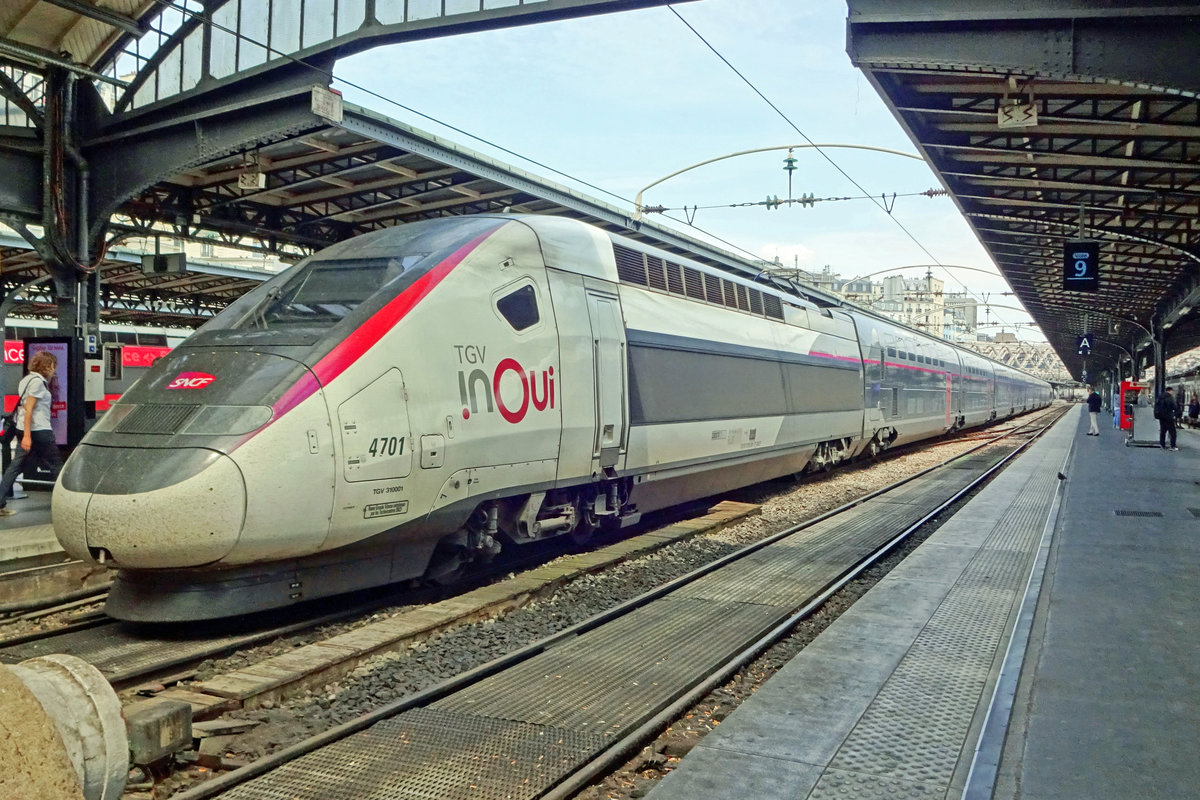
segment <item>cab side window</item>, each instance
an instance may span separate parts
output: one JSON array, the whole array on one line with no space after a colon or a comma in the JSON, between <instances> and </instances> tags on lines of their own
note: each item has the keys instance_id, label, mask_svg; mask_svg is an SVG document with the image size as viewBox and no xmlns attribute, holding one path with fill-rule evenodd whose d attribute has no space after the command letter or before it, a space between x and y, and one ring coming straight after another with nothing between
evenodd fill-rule
<instances>
[{"instance_id":1,"label":"cab side window","mask_svg":"<svg viewBox=\"0 0 1200 800\"><path fill-rule=\"evenodd\" d=\"M517 331L522 331L537 324L540 319L535 291L533 286L527 284L500 298L496 302L497 309L506 321Z\"/></svg>"}]
</instances>

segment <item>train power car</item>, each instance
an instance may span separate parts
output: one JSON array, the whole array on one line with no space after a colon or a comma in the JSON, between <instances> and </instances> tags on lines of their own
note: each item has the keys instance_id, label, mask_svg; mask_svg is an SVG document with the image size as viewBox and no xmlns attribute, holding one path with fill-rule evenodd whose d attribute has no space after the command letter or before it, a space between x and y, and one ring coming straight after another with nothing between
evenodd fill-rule
<instances>
[{"instance_id":1,"label":"train power car","mask_svg":"<svg viewBox=\"0 0 1200 800\"><path fill-rule=\"evenodd\" d=\"M433 220L380 230L328 247L240 298L160 361L99 420L67 462L53 496L53 522L61 544L73 556L118 569L106 610L120 620L163 621L218 618L415 578L444 580L502 548L565 534L583 540L601 528L629 525L647 511L988 421L1049 403L1049 385L957 347L861 311L821 308L800 298L565 218L492 214Z\"/></svg>"}]
</instances>

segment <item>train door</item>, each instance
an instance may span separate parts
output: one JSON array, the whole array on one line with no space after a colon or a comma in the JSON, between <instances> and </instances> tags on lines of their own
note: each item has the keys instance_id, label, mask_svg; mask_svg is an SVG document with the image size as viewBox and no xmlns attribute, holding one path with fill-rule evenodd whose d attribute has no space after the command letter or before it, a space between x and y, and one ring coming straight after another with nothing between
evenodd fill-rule
<instances>
[{"instance_id":1,"label":"train door","mask_svg":"<svg viewBox=\"0 0 1200 800\"><path fill-rule=\"evenodd\" d=\"M362 527L378 527L381 521L398 523L408 521L410 512L408 495L401 481L412 472L414 443L410 427L406 387L401 372L392 367L337 407L335 421L341 441L341 479L337 483L332 530L341 533L340 539L332 533L325 546L336 546L356 539Z\"/></svg>"},{"instance_id":2,"label":"train door","mask_svg":"<svg viewBox=\"0 0 1200 800\"><path fill-rule=\"evenodd\" d=\"M953 387L951 374L948 370L944 372L945 388L944 404L945 406L945 426L947 430L954 428L953 413Z\"/></svg>"},{"instance_id":3,"label":"train door","mask_svg":"<svg viewBox=\"0 0 1200 800\"><path fill-rule=\"evenodd\" d=\"M341 434L343 458L343 477L348 482L376 481L406 477L411 470L413 445L409 427L407 399L403 378L399 370L392 368L339 406L338 411L338 422Z\"/></svg>"},{"instance_id":4,"label":"train door","mask_svg":"<svg viewBox=\"0 0 1200 800\"><path fill-rule=\"evenodd\" d=\"M593 458L597 459L600 470L612 467L620 468L619 460L624 448L626 428L626 343L618 295L589 288L587 292L587 302L592 334L594 379L596 401Z\"/></svg>"}]
</instances>

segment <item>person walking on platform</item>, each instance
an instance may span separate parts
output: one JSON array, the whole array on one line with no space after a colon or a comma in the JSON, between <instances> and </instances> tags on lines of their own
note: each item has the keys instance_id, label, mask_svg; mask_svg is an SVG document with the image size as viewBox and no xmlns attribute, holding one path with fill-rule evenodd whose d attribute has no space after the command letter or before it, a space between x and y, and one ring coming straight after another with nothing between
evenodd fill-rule
<instances>
[{"instance_id":1,"label":"person walking on platform","mask_svg":"<svg viewBox=\"0 0 1200 800\"><path fill-rule=\"evenodd\" d=\"M1179 449L1176 445L1177 432L1175 423L1177 412L1177 406L1173 394L1172 388L1168 387L1155 405L1155 415L1159 422L1160 430L1160 447L1174 451ZM1167 441L1168 433L1170 444L1168 449Z\"/></svg>"},{"instance_id":2,"label":"person walking on platform","mask_svg":"<svg viewBox=\"0 0 1200 800\"><path fill-rule=\"evenodd\" d=\"M1100 436L1098 421L1103 399L1093 386L1091 392L1086 400L1088 408L1090 426L1087 435L1092 436Z\"/></svg>"},{"instance_id":3,"label":"person walking on platform","mask_svg":"<svg viewBox=\"0 0 1200 800\"><path fill-rule=\"evenodd\" d=\"M12 442L18 438L19 431L15 421L16 408L14 407L12 414L5 414L3 418L3 429L0 433L0 457L2 461L0 465L0 474L7 469L12 459ZM14 484L6 496L6 500L21 499L28 496L16 490L18 484ZM18 397L18 406L23 398Z\"/></svg>"},{"instance_id":4,"label":"person walking on platform","mask_svg":"<svg viewBox=\"0 0 1200 800\"><path fill-rule=\"evenodd\" d=\"M24 399L13 412L19 435L17 452L0 479L0 516L9 516L17 512L7 507L7 496L18 476L24 472L28 456L32 453L56 478L62 464L51 423L51 395L48 382L55 373L58 361L53 354L43 351L35 354L30 362L30 371L19 384L19 396Z\"/></svg>"}]
</instances>

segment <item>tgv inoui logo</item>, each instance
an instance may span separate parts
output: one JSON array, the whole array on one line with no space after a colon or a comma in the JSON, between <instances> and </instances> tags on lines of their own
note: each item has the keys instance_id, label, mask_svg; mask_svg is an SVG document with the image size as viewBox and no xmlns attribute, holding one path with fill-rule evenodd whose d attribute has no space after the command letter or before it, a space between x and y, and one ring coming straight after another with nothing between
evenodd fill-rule
<instances>
[{"instance_id":1,"label":"tgv inoui logo","mask_svg":"<svg viewBox=\"0 0 1200 800\"><path fill-rule=\"evenodd\" d=\"M487 413L498 410L503 419L510 423L517 424L524 420L530 408L540 411L555 407L555 387L554 370L552 366L542 370L528 370L514 358L503 358L490 374L483 369L459 370L457 374L464 420L480 410L482 400ZM484 364L483 347L466 346L459 351L460 362ZM510 391L502 391L502 383L508 384ZM513 391L519 382L519 394Z\"/></svg>"},{"instance_id":2,"label":"tgv inoui logo","mask_svg":"<svg viewBox=\"0 0 1200 800\"><path fill-rule=\"evenodd\" d=\"M166 389L170 390L181 389L194 389L201 388L206 386L215 380L215 376L206 373L196 372L182 372L168 384Z\"/></svg>"}]
</instances>

